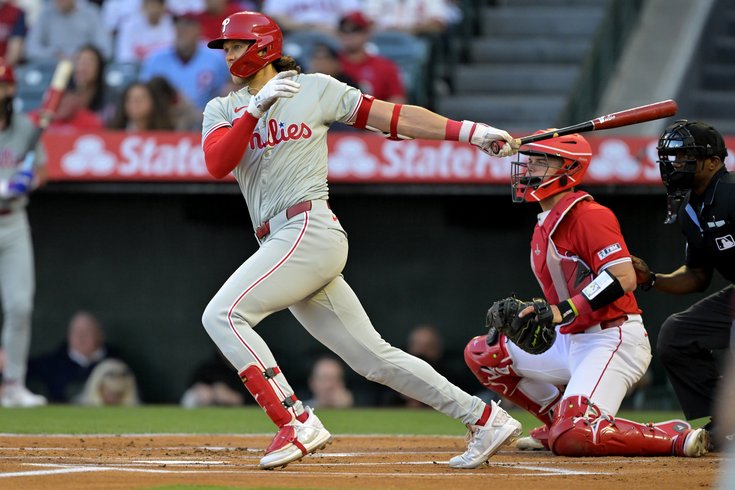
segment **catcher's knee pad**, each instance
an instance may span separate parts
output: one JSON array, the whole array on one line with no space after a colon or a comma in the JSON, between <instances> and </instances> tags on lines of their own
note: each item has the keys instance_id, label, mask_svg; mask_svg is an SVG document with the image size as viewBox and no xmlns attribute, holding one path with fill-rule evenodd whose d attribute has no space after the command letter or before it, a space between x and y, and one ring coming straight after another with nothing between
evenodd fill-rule
<instances>
[{"instance_id":1,"label":"catcher's knee pad","mask_svg":"<svg viewBox=\"0 0 735 490\"><path fill-rule=\"evenodd\" d=\"M465 362L476 377L485 387L506 398L535 416L546 425L550 425L552 420L550 411L558 400L558 397L550 402L541 403L535 400L518 386L524 378L519 376L513 368L513 361L507 349L505 336L501 333L495 342L489 345L487 343L487 336L478 336L472 339L467 345L464 352Z\"/></svg>"},{"instance_id":2,"label":"catcher's knee pad","mask_svg":"<svg viewBox=\"0 0 735 490\"><path fill-rule=\"evenodd\" d=\"M673 446L673 437L664 430L652 424L643 424L602 414L598 407L585 396L574 396L563 399L559 404L554 417L554 421L549 430L549 445L554 454L565 456L602 456L671 455Z\"/></svg>"},{"instance_id":3,"label":"catcher's knee pad","mask_svg":"<svg viewBox=\"0 0 735 490\"><path fill-rule=\"evenodd\" d=\"M466 346L464 352L465 362L481 383L490 389L504 396L508 395L514 391L521 379L512 369L512 360L505 345L505 336L501 333L494 344L488 345L486 335L474 337Z\"/></svg>"},{"instance_id":4,"label":"catcher's knee pad","mask_svg":"<svg viewBox=\"0 0 735 490\"><path fill-rule=\"evenodd\" d=\"M280 428L294 420L294 415L289 408L294 405L297 400L294 395L284 398L277 393L273 385L276 383L271 379L280 372L279 368L271 368L265 369L254 363L250 363L244 370L240 372L240 376L246 388L266 413L271 420Z\"/></svg>"}]
</instances>

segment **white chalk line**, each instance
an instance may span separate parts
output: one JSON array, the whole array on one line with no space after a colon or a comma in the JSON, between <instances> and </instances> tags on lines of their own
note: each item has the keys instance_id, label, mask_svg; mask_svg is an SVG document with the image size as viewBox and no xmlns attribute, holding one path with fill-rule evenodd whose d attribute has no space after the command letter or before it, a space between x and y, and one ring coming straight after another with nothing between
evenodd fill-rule
<instances>
[{"instance_id":1,"label":"white chalk line","mask_svg":"<svg viewBox=\"0 0 735 490\"><path fill-rule=\"evenodd\" d=\"M160 474L225 474L273 476L280 475L294 475L305 476L303 472L282 469L271 472L266 472L262 470L196 470L137 468L114 466L88 466L52 464L36 464L32 463L28 466L39 466L51 469L6 473L0 473L0 478L42 476L76 473L110 471L137 473ZM354 476L383 478L388 476L393 477L450 477L454 478L462 476L469 477L477 477L478 471L448 470L442 472L420 473L380 472L355 472L311 471L307 474L311 476L354 477ZM509 473L492 473L493 476L505 476L512 477L535 476L604 475L612 473L606 472L591 472L555 469L546 467L520 467L524 469L531 469L528 473L515 472ZM423 462L423 464L435 466L438 462ZM298 466L305 466L302 462Z\"/></svg>"}]
</instances>

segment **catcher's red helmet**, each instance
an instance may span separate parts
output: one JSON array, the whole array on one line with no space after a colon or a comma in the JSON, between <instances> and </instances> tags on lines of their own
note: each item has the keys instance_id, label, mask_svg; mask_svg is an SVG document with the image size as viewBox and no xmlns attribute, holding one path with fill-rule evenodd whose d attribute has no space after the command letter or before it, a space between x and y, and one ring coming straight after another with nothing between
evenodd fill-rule
<instances>
[{"instance_id":1,"label":"catcher's red helmet","mask_svg":"<svg viewBox=\"0 0 735 490\"><path fill-rule=\"evenodd\" d=\"M6 64L4 60L0 57L0 82L12 84L15 84L16 80L15 79L13 67L10 65Z\"/></svg>"},{"instance_id":2,"label":"catcher's red helmet","mask_svg":"<svg viewBox=\"0 0 735 490\"><path fill-rule=\"evenodd\" d=\"M279 59L282 55L282 33L279 27L270 17L258 12L242 11L229 16L222 22L221 37L212 40L207 44L210 49L222 49L225 40L240 40L253 41L252 45L231 65L230 71L233 75L244 78L250 77L269 63ZM266 51L261 56L260 51Z\"/></svg>"},{"instance_id":3,"label":"catcher's red helmet","mask_svg":"<svg viewBox=\"0 0 735 490\"><path fill-rule=\"evenodd\" d=\"M591 161L592 153L590 144L582 135L576 134L562 136L523 145L520 149L518 160L512 163L512 175L513 201L518 202L527 201L531 202L540 201L580 184L583 177ZM558 168L548 166L543 176L529 176L528 171L528 159L530 155L542 155L551 156L563 159L563 164ZM553 130L554 128L535 132L535 135ZM526 161L522 160L526 155Z\"/></svg>"}]
</instances>

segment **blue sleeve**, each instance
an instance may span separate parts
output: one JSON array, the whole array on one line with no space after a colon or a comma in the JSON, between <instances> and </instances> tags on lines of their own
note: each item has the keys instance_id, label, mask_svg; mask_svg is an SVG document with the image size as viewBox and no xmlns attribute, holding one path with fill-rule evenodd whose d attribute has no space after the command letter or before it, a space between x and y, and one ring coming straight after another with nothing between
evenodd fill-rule
<instances>
[{"instance_id":1,"label":"blue sleeve","mask_svg":"<svg viewBox=\"0 0 735 490\"><path fill-rule=\"evenodd\" d=\"M28 32L26 20L25 13L21 11L17 18L15 23L11 29L9 37L20 37L25 38Z\"/></svg>"}]
</instances>

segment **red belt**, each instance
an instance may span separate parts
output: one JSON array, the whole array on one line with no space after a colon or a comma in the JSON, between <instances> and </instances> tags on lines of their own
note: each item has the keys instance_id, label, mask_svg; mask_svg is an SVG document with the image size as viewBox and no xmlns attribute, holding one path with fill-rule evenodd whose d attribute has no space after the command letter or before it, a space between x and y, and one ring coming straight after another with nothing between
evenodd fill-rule
<instances>
[{"instance_id":1,"label":"red belt","mask_svg":"<svg viewBox=\"0 0 735 490\"><path fill-rule=\"evenodd\" d=\"M9 214L13 211L10 209L0 209L0 216L4 216Z\"/></svg>"},{"instance_id":2,"label":"red belt","mask_svg":"<svg viewBox=\"0 0 735 490\"><path fill-rule=\"evenodd\" d=\"M286 209L286 219L290 219L295 216L308 211L312 209L312 201L305 201L296 204ZM270 232L269 219L256 229L255 234L259 240L265 238Z\"/></svg>"}]
</instances>

